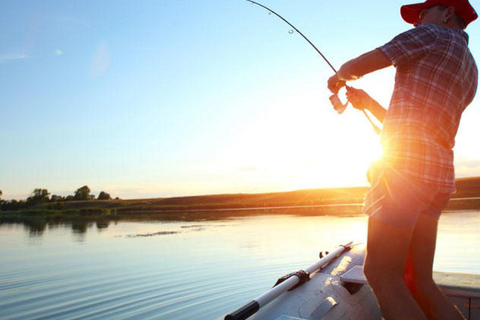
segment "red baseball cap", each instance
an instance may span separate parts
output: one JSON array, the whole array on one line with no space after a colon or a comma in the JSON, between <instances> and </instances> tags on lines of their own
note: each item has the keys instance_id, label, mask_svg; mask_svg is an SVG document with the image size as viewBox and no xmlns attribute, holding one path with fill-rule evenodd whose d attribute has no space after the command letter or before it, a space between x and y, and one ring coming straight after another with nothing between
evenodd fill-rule
<instances>
[{"instance_id":1,"label":"red baseball cap","mask_svg":"<svg viewBox=\"0 0 480 320\"><path fill-rule=\"evenodd\" d=\"M405 5L401 7L401 15L404 20L408 23L414 24L418 21L420 12L424 9L434 6L438 5L442 5L446 7L454 6L455 12L462 18L466 26L471 22L477 19L478 15L474 9L467 0L428 0L423 3Z\"/></svg>"}]
</instances>

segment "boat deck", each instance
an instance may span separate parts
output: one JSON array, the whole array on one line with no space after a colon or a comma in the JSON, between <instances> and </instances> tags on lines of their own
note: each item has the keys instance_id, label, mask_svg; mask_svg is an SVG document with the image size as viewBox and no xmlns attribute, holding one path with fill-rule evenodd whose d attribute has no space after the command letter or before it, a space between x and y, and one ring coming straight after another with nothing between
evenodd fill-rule
<instances>
[{"instance_id":1,"label":"boat deck","mask_svg":"<svg viewBox=\"0 0 480 320\"><path fill-rule=\"evenodd\" d=\"M480 319L480 274L471 274L447 272L434 272L434 280L442 290L457 306L460 309L467 319ZM361 266L356 266L341 276L341 280L345 282L361 284L367 284L367 281L365 277Z\"/></svg>"},{"instance_id":2,"label":"boat deck","mask_svg":"<svg viewBox=\"0 0 480 320\"><path fill-rule=\"evenodd\" d=\"M346 319L365 320L382 319L382 315L373 293L364 276L362 267L364 263L365 247L360 245L353 245L348 247L342 246L346 251L339 248L323 257L316 264L304 269L310 273L309 280L293 290L285 289L280 292L279 288L293 278L289 278L277 286L264 293L242 307L218 319L247 320L333 320ZM480 320L480 274L468 274L445 272L434 272L434 278L441 289L458 308L468 320ZM279 294L267 301L266 297L279 290ZM301 275L295 275L297 283ZM321 261L329 257L328 261Z\"/></svg>"}]
</instances>

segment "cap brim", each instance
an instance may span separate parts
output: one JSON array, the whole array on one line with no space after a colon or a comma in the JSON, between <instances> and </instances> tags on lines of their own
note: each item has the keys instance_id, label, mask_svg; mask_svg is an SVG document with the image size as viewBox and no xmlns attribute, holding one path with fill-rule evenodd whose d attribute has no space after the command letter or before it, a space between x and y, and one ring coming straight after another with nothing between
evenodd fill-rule
<instances>
[{"instance_id":1,"label":"cap brim","mask_svg":"<svg viewBox=\"0 0 480 320\"><path fill-rule=\"evenodd\" d=\"M404 20L408 23L413 24L417 22L418 21L420 12L428 6L426 3L421 3L417 4L405 5L401 7L401 15Z\"/></svg>"}]
</instances>

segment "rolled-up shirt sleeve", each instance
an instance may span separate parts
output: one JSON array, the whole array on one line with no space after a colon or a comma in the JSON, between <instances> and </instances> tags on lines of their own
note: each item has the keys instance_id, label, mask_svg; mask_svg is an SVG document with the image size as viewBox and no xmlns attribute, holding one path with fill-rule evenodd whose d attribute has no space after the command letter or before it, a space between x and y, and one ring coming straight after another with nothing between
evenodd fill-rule
<instances>
[{"instance_id":1,"label":"rolled-up shirt sleeve","mask_svg":"<svg viewBox=\"0 0 480 320\"><path fill-rule=\"evenodd\" d=\"M423 25L407 31L398 35L389 42L378 48L380 50L385 54L395 67L401 67L413 63L417 60L422 58L429 53L436 40L437 36L431 28L431 25Z\"/></svg>"}]
</instances>

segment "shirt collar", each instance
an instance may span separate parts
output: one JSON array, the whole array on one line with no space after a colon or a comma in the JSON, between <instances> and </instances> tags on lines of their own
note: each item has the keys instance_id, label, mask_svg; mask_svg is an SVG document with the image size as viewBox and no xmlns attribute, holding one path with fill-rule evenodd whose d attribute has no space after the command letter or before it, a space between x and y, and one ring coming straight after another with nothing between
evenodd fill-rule
<instances>
[{"instance_id":1,"label":"shirt collar","mask_svg":"<svg viewBox=\"0 0 480 320\"><path fill-rule=\"evenodd\" d=\"M459 29L453 29L464 38L467 44L469 43L469 37L467 33L463 30Z\"/></svg>"}]
</instances>

